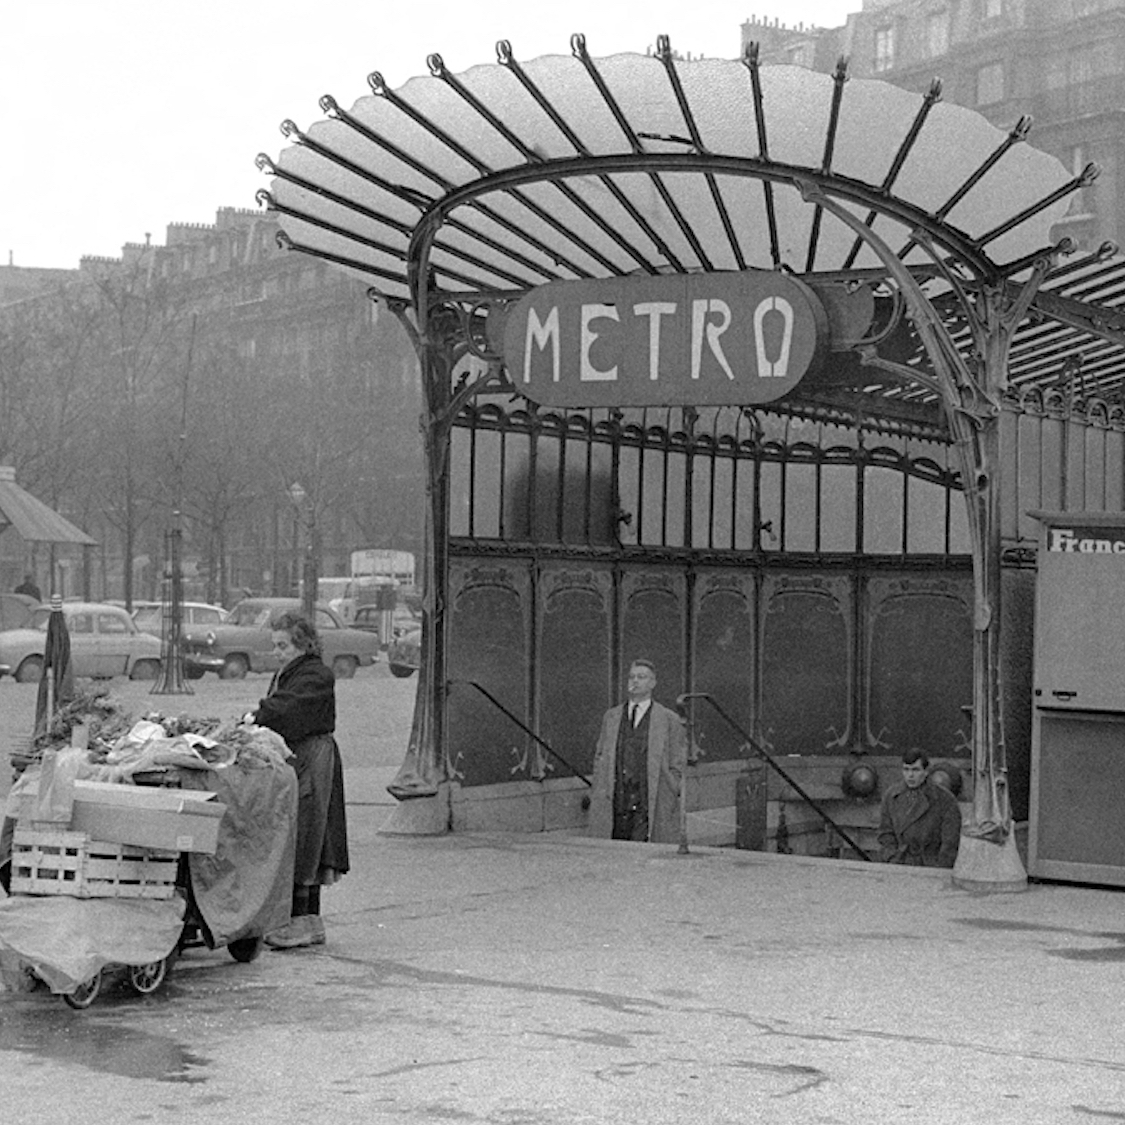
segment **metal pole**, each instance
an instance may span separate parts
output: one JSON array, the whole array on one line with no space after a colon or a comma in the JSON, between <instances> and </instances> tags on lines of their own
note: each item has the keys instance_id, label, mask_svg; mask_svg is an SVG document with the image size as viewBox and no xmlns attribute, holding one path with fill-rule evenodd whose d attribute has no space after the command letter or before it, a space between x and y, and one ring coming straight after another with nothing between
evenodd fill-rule
<instances>
[{"instance_id":1,"label":"metal pole","mask_svg":"<svg viewBox=\"0 0 1125 1125\"><path fill-rule=\"evenodd\" d=\"M151 694L194 694L184 675L182 640L183 602L182 545L184 483L187 445L187 420L189 381L198 316L193 313L187 357L182 384L179 444L179 462L176 468L176 497L171 530L167 538L165 580L162 584L162 636L161 671L154 684Z\"/></svg>"},{"instance_id":2,"label":"metal pole","mask_svg":"<svg viewBox=\"0 0 1125 1125\"><path fill-rule=\"evenodd\" d=\"M302 613L310 623L315 622L315 607L317 598L318 575L316 538L317 534L315 512L311 497L306 510L305 545L303 575Z\"/></svg>"}]
</instances>

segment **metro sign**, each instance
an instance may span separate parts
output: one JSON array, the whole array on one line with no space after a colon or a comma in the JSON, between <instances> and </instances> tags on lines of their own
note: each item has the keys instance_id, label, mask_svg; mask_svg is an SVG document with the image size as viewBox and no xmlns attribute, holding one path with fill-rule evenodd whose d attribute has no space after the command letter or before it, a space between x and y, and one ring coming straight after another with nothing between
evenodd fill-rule
<instances>
[{"instance_id":1,"label":"metro sign","mask_svg":"<svg viewBox=\"0 0 1125 1125\"><path fill-rule=\"evenodd\" d=\"M818 297L807 285L786 274L755 270L739 272L552 282L531 291L511 309L505 321L503 355L515 389L540 405L572 407L678 405L746 405L776 400L793 389L828 344L828 319Z\"/></svg>"}]
</instances>

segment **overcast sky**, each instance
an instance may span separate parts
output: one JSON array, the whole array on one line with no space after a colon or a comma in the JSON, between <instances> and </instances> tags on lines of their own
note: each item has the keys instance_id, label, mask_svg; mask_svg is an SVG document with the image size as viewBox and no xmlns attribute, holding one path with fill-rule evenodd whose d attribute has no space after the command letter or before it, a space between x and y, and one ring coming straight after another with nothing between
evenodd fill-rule
<instances>
[{"instance_id":1,"label":"overcast sky","mask_svg":"<svg viewBox=\"0 0 1125 1125\"><path fill-rule=\"evenodd\" d=\"M83 255L117 256L125 242L164 241L167 222L211 223L219 206L255 207L254 193L269 182L253 165L259 151L276 157L285 144L277 125L288 116L304 129L323 117L317 99L330 93L346 108L368 92L366 74L379 69L394 88L426 69L425 56L437 51L453 73L495 60L495 41L508 38L519 60L568 52L571 33L583 32L593 57L647 48L662 33L684 54L737 58L741 24L752 16L778 18L785 24L841 25L862 0L451 0L197 0L181 5L162 0L6 0L0 22L4 47L0 71L0 117L4 158L0 178L0 254L18 266L75 268Z\"/></svg>"}]
</instances>

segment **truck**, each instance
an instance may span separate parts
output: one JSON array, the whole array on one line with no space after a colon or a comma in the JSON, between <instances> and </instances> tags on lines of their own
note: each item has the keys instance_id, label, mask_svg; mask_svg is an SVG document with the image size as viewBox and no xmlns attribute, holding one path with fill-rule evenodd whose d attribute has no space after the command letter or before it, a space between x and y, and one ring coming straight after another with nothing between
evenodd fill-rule
<instances>
[{"instance_id":1,"label":"truck","mask_svg":"<svg viewBox=\"0 0 1125 1125\"><path fill-rule=\"evenodd\" d=\"M387 549L371 548L352 552L348 576L324 577L319 580L318 597L325 602L349 625L355 620L356 611L362 606L377 605L385 614L385 628L380 630L389 638L393 630L393 614L404 590L413 588L415 577L415 558L412 552Z\"/></svg>"},{"instance_id":2,"label":"truck","mask_svg":"<svg viewBox=\"0 0 1125 1125\"><path fill-rule=\"evenodd\" d=\"M398 587L415 585L415 557L412 552L390 549L369 548L351 552L350 575L353 579L367 578L380 582L390 583Z\"/></svg>"}]
</instances>

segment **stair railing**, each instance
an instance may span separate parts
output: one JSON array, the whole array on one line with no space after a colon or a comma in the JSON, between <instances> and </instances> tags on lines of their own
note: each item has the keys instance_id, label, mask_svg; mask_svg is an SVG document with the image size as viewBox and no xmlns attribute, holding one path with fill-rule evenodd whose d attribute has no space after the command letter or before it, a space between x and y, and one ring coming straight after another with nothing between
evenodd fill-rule
<instances>
[{"instance_id":1,"label":"stair railing","mask_svg":"<svg viewBox=\"0 0 1125 1125\"><path fill-rule=\"evenodd\" d=\"M677 699L677 706L684 714L686 701L701 699L709 703L743 740L743 745L749 748L781 777L822 819L863 861L870 862L871 858L791 776L780 765L763 746L742 728L708 692L692 692L681 694Z\"/></svg>"}]
</instances>

